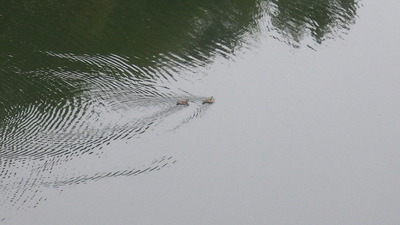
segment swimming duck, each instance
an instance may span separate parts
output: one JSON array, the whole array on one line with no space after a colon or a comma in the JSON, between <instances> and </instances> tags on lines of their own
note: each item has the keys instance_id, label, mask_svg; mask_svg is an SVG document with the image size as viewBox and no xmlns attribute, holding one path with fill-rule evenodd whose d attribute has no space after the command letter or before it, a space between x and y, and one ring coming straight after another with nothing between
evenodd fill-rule
<instances>
[{"instance_id":1,"label":"swimming duck","mask_svg":"<svg viewBox=\"0 0 400 225\"><path fill-rule=\"evenodd\" d=\"M212 95L211 97L203 100L203 104L211 104L215 102L215 101Z\"/></svg>"},{"instance_id":2,"label":"swimming duck","mask_svg":"<svg viewBox=\"0 0 400 225\"><path fill-rule=\"evenodd\" d=\"M177 105L190 105L188 104L189 100L190 99L187 99L183 100L178 100L176 104Z\"/></svg>"}]
</instances>

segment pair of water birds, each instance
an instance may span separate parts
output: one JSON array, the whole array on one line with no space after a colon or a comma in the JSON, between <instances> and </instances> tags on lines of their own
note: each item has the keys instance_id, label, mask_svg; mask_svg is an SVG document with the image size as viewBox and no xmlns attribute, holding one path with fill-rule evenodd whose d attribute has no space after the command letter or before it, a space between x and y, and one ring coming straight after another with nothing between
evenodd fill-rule
<instances>
[{"instance_id":1,"label":"pair of water birds","mask_svg":"<svg viewBox=\"0 0 400 225\"><path fill-rule=\"evenodd\" d=\"M215 102L215 101L212 95L210 98L207 98L203 100L203 104L211 104ZM177 105L189 105L188 102L189 104L189 99L184 99L186 100L179 100L177 101Z\"/></svg>"}]
</instances>

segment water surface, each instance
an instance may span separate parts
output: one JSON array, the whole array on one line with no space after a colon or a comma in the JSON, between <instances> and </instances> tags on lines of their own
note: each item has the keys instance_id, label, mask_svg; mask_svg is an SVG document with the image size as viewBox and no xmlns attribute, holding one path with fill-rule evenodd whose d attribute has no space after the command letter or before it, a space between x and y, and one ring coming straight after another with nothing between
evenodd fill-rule
<instances>
[{"instance_id":1,"label":"water surface","mask_svg":"<svg viewBox=\"0 0 400 225\"><path fill-rule=\"evenodd\" d=\"M397 224L399 205L397 165L399 142L397 91L399 87L397 59L399 55L395 12L400 6L395 0L382 5L368 1L290 1L286 0L254 1L136 1L67 2L49 1L6 2L0 11L0 178L0 220L5 224L311 224ZM214 105L202 105L202 99L212 95L217 99ZM176 106L178 99L190 99L189 106Z\"/></svg>"}]
</instances>

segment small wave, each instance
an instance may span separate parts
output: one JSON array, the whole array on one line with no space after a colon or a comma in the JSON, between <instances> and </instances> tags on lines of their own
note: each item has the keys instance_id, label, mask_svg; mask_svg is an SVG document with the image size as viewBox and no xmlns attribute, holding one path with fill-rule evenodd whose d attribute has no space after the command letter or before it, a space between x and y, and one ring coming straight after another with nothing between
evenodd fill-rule
<instances>
[{"instance_id":1,"label":"small wave","mask_svg":"<svg viewBox=\"0 0 400 225\"><path fill-rule=\"evenodd\" d=\"M58 63L61 59L63 66L50 68L39 68L21 74L20 86L24 88L23 95L33 94L21 104L6 104L7 109L0 128L0 176L2 180L0 190L3 194L0 200L0 211L34 207L45 199L47 189L62 189L67 186L122 176L134 176L160 170L173 164L179 159L177 155L150 156L145 152L139 152L122 165L106 162L110 167L104 167L103 161L115 157L122 157L108 147L121 142L131 143L133 147L123 147L127 152L134 147L138 140L174 130L199 116L204 110L200 97L195 96L186 91L167 85L170 81L164 76L149 75L148 71L140 70L125 57L112 54L107 56L63 54L45 52L46 56ZM176 106L176 100L188 98L195 103L187 107ZM42 82L48 82L46 88L36 89L35 85L43 86ZM142 157L151 157L146 160L137 160ZM4 85L13 88L11 82ZM87 162L91 168L86 167Z\"/></svg>"}]
</instances>

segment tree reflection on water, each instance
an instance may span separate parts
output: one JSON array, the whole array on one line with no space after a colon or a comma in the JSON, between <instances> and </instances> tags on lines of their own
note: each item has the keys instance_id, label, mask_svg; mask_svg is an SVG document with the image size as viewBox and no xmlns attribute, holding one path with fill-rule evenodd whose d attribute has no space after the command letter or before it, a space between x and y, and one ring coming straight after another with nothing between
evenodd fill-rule
<instances>
[{"instance_id":1,"label":"tree reflection on water","mask_svg":"<svg viewBox=\"0 0 400 225\"><path fill-rule=\"evenodd\" d=\"M197 0L185 1L119 1L115 0L91 2L66 1L38 1L32 0L27 2L9 1L1 6L0 13L1 17L0 52L1 63L0 88L6 92L0 98L1 109L0 121L4 119L6 112L18 105L53 99L57 102L61 99L70 98L81 91L82 84L85 80L76 79L67 83L59 77L54 76L52 70L60 70L96 73L99 68L95 68L84 61L65 60L65 57L57 58L54 54L42 55L47 52L63 54L70 53L84 58L84 55L106 57L113 54L126 59L131 66L129 73L116 73L112 68L107 75L117 79L122 76L145 80L154 81L165 78L172 79L181 71L196 70L211 63L216 56L233 57L236 51L244 47L259 35L266 35L260 33L261 21L267 20L266 26L270 36L296 47L300 46L301 41L309 36L319 45L326 39L340 37L341 32L346 32L355 21L357 8L359 4L357 0L344 1L336 0L329 1L309 0L305 1L289 0L249 0L201 1Z\"/></svg>"},{"instance_id":2,"label":"tree reflection on water","mask_svg":"<svg viewBox=\"0 0 400 225\"><path fill-rule=\"evenodd\" d=\"M328 39L333 38L340 37L340 32L349 30L351 25L355 23L356 11L358 8L358 1L353 0L349 1L336 0L328 1L308 0L304 1L294 0L272 0L267 2L268 13L271 17L271 24L291 45L296 46L307 36L311 36L314 41L319 44Z\"/></svg>"}]
</instances>

